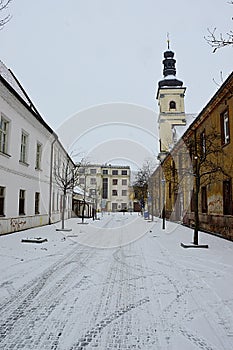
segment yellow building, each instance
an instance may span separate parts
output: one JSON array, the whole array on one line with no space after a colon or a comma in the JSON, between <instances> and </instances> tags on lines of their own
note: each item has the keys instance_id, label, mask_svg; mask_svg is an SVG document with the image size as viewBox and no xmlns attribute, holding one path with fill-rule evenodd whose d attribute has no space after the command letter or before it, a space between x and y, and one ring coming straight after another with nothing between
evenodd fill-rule
<instances>
[{"instance_id":1,"label":"yellow building","mask_svg":"<svg viewBox=\"0 0 233 350\"><path fill-rule=\"evenodd\" d=\"M188 128L183 135L166 155L162 161L160 166L155 171L152 177L153 187L154 192L153 197L158 199L154 203L156 215L161 216L163 205L165 205L166 213L166 217L171 220L179 221L190 226L194 225L197 219L195 216L195 203L198 202L199 222L199 228L222 236L233 240L233 223L232 188L233 166L233 72L230 75Z\"/></svg>"}]
</instances>

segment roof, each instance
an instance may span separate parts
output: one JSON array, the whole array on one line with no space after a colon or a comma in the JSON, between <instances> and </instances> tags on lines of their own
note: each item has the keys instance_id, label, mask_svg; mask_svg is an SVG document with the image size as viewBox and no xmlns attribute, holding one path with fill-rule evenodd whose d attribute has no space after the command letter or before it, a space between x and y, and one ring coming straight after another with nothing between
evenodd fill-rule
<instances>
[{"instance_id":1,"label":"roof","mask_svg":"<svg viewBox=\"0 0 233 350\"><path fill-rule=\"evenodd\" d=\"M11 70L7 68L5 64L0 60L0 80L9 91L26 107L43 126L52 134L54 134L54 132L48 124L47 124L38 111L31 100L22 86L19 81Z\"/></svg>"}]
</instances>

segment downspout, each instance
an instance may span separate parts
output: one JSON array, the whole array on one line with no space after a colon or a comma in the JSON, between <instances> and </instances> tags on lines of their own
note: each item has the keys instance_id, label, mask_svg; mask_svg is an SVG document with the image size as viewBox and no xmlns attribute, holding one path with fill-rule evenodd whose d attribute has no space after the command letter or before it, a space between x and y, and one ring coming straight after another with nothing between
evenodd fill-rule
<instances>
[{"instance_id":1,"label":"downspout","mask_svg":"<svg viewBox=\"0 0 233 350\"><path fill-rule=\"evenodd\" d=\"M49 196L49 224L52 224L51 220L52 210L52 188L53 170L53 164L54 146L55 143L58 139L58 137L54 132L53 137L54 135L54 139L51 144L50 165L50 179Z\"/></svg>"}]
</instances>

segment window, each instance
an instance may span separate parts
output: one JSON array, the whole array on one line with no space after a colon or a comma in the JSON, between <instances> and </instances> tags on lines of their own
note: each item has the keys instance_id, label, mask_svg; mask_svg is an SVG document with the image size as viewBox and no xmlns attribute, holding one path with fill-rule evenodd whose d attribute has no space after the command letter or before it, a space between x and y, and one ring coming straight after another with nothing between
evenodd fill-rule
<instances>
[{"instance_id":1,"label":"window","mask_svg":"<svg viewBox=\"0 0 233 350\"><path fill-rule=\"evenodd\" d=\"M108 175L108 170L107 169L103 169L103 173L104 175Z\"/></svg>"},{"instance_id":2,"label":"window","mask_svg":"<svg viewBox=\"0 0 233 350\"><path fill-rule=\"evenodd\" d=\"M5 153L7 153L8 143L8 137L9 123L5 118L1 116L0 125L0 152Z\"/></svg>"},{"instance_id":3,"label":"window","mask_svg":"<svg viewBox=\"0 0 233 350\"><path fill-rule=\"evenodd\" d=\"M20 189L19 194L19 215L25 215L25 190Z\"/></svg>"},{"instance_id":4,"label":"window","mask_svg":"<svg viewBox=\"0 0 233 350\"><path fill-rule=\"evenodd\" d=\"M118 175L118 170L112 170L112 175Z\"/></svg>"},{"instance_id":5,"label":"window","mask_svg":"<svg viewBox=\"0 0 233 350\"><path fill-rule=\"evenodd\" d=\"M54 213L55 209L55 192L53 192L52 201L52 210Z\"/></svg>"},{"instance_id":6,"label":"window","mask_svg":"<svg viewBox=\"0 0 233 350\"><path fill-rule=\"evenodd\" d=\"M102 194L102 198L104 199L107 199L108 197L108 178L103 178L103 187L102 192L103 190Z\"/></svg>"},{"instance_id":7,"label":"window","mask_svg":"<svg viewBox=\"0 0 233 350\"><path fill-rule=\"evenodd\" d=\"M117 185L118 184L118 180L117 179L113 179L112 181L112 185Z\"/></svg>"},{"instance_id":8,"label":"window","mask_svg":"<svg viewBox=\"0 0 233 350\"><path fill-rule=\"evenodd\" d=\"M0 187L0 216L4 216L4 210L5 194L5 187Z\"/></svg>"},{"instance_id":9,"label":"window","mask_svg":"<svg viewBox=\"0 0 233 350\"><path fill-rule=\"evenodd\" d=\"M117 190L112 190L112 196L118 196L118 194Z\"/></svg>"},{"instance_id":10,"label":"window","mask_svg":"<svg viewBox=\"0 0 233 350\"><path fill-rule=\"evenodd\" d=\"M201 201L202 213L207 213L207 191L206 186L203 186L201 189Z\"/></svg>"},{"instance_id":11,"label":"window","mask_svg":"<svg viewBox=\"0 0 233 350\"><path fill-rule=\"evenodd\" d=\"M22 132L21 139L20 156L20 161L24 163L28 162L27 161L27 151L28 139L28 135L24 132Z\"/></svg>"},{"instance_id":12,"label":"window","mask_svg":"<svg viewBox=\"0 0 233 350\"><path fill-rule=\"evenodd\" d=\"M40 214L39 208L40 204L40 194L39 192L35 192L35 214Z\"/></svg>"},{"instance_id":13,"label":"window","mask_svg":"<svg viewBox=\"0 0 233 350\"><path fill-rule=\"evenodd\" d=\"M200 152L201 158L204 158L206 154L206 138L205 129L200 135Z\"/></svg>"},{"instance_id":14,"label":"window","mask_svg":"<svg viewBox=\"0 0 233 350\"><path fill-rule=\"evenodd\" d=\"M92 174L92 175L96 174L96 169L90 169L90 174Z\"/></svg>"},{"instance_id":15,"label":"window","mask_svg":"<svg viewBox=\"0 0 233 350\"><path fill-rule=\"evenodd\" d=\"M58 212L59 208L60 195L61 194L57 193L57 202L56 209Z\"/></svg>"},{"instance_id":16,"label":"window","mask_svg":"<svg viewBox=\"0 0 233 350\"><path fill-rule=\"evenodd\" d=\"M90 180L90 184L93 185L97 184L96 183L96 178L91 178Z\"/></svg>"},{"instance_id":17,"label":"window","mask_svg":"<svg viewBox=\"0 0 233 350\"><path fill-rule=\"evenodd\" d=\"M39 143L37 143L36 148L36 164L35 168L37 169L41 169L41 159L42 149L42 145Z\"/></svg>"},{"instance_id":18,"label":"window","mask_svg":"<svg viewBox=\"0 0 233 350\"><path fill-rule=\"evenodd\" d=\"M220 115L221 129L221 135L222 145L228 144L230 141L230 137L229 120L229 114L227 109L225 112L224 112Z\"/></svg>"},{"instance_id":19,"label":"window","mask_svg":"<svg viewBox=\"0 0 233 350\"><path fill-rule=\"evenodd\" d=\"M127 196L127 190L122 190L122 196Z\"/></svg>"},{"instance_id":20,"label":"window","mask_svg":"<svg viewBox=\"0 0 233 350\"><path fill-rule=\"evenodd\" d=\"M127 170L122 170L121 173L123 175L127 175Z\"/></svg>"},{"instance_id":21,"label":"window","mask_svg":"<svg viewBox=\"0 0 233 350\"><path fill-rule=\"evenodd\" d=\"M84 185L85 181L85 178L83 177L81 178L79 178L79 185Z\"/></svg>"},{"instance_id":22,"label":"window","mask_svg":"<svg viewBox=\"0 0 233 350\"><path fill-rule=\"evenodd\" d=\"M116 203L112 203L112 210L113 212L117 211L118 207L118 204Z\"/></svg>"},{"instance_id":23,"label":"window","mask_svg":"<svg viewBox=\"0 0 233 350\"><path fill-rule=\"evenodd\" d=\"M127 210L127 203L121 203L121 209L123 210Z\"/></svg>"},{"instance_id":24,"label":"window","mask_svg":"<svg viewBox=\"0 0 233 350\"><path fill-rule=\"evenodd\" d=\"M172 171L172 173L173 179L176 175L176 165L174 160L172 160L172 166L171 164Z\"/></svg>"},{"instance_id":25,"label":"window","mask_svg":"<svg viewBox=\"0 0 233 350\"><path fill-rule=\"evenodd\" d=\"M95 196L96 194L96 189L90 189L89 192L90 196Z\"/></svg>"},{"instance_id":26,"label":"window","mask_svg":"<svg viewBox=\"0 0 233 350\"><path fill-rule=\"evenodd\" d=\"M169 109L176 109L176 102L174 101L170 101L169 105Z\"/></svg>"},{"instance_id":27,"label":"window","mask_svg":"<svg viewBox=\"0 0 233 350\"><path fill-rule=\"evenodd\" d=\"M127 180L126 179L122 179L122 185L125 186L127 185Z\"/></svg>"},{"instance_id":28,"label":"window","mask_svg":"<svg viewBox=\"0 0 233 350\"><path fill-rule=\"evenodd\" d=\"M78 169L78 171L80 174L84 174L85 173L85 169L86 168L82 167Z\"/></svg>"},{"instance_id":29,"label":"window","mask_svg":"<svg viewBox=\"0 0 233 350\"><path fill-rule=\"evenodd\" d=\"M169 200L172 196L172 189L171 182L169 182L168 195L169 193Z\"/></svg>"},{"instance_id":30,"label":"window","mask_svg":"<svg viewBox=\"0 0 233 350\"><path fill-rule=\"evenodd\" d=\"M226 215L232 215L232 195L231 184L231 180L227 180L223 181L223 214Z\"/></svg>"}]
</instances>

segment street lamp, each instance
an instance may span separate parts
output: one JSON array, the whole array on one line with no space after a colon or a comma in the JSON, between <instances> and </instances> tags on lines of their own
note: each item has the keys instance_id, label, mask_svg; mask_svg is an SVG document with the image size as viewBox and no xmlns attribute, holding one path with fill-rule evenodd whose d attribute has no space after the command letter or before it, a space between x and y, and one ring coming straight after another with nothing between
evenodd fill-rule
<instances>
[{"instance_id":1,"label":"street lamp","mask_svg":"<svg viewBox=\"0 0 233 350\"><path fill-rule=\"evenodd\" d=\"M165 212L165 179L163 178L161 179L162 187L162 206L163 204L162 213L162 229L165 229L165 215L166 217Z\"/></svg>"}]
</instances>

